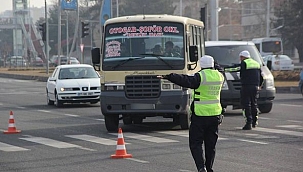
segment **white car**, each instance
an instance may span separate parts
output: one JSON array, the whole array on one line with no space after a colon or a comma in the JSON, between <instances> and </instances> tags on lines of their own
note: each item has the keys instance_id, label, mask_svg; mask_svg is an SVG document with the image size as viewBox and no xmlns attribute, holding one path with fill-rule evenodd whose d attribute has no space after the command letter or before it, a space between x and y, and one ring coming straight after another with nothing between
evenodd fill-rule
<instances>
[{"instance_id":1,"label":"white car","mask_svg":"<svg viewBox=\"0 0 303 172\"><path fill-rule=\"evenodd\" d=\"M266 55L268 56L264 56L263 59L266 65L267 65L268 60L269 62L270 60L272 64L271 67L272 65L272 70L294 70L294 66L293 61L291 58L286 55Z\"/></svg>"},{"instance_id":2,"label":"white car","mask_svg":"<svg viewBox=\"0 0 303 172\"><path fill-rule=\"evenodd\" d=\"M80 63L77 58L73 57L69 57L67 63L68 64L80 64Z\"/></svg>"},{"instance_id":3,"label":"white car","mask_svg":"<svg viewBox=\"0 0 303 172\"><path fill-rule=\"evenodd\" d=\"M48 79L46 88L47 98L47 105L55 105L60 108L65 103L84 103L88 102L92 104L98 103L100 100L100 95L101 91L100 84L100 76L94 69L91 65L83 64L73 64L69 65L61 65L57 66L52 74Z\"/></svg>"}]
</instances>

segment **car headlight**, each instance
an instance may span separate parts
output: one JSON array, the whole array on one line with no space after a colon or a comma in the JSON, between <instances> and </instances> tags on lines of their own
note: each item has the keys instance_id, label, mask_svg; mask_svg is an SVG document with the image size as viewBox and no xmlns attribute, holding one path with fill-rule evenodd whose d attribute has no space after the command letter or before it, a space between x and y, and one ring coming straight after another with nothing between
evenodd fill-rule
<instances>
[{"instance_id":1,"label":"car headlight","mask_svg":"<svg viewBox=\"0 0 303 172\"><path fill-rule=\"evenodd\" d=\"M274 89L275 88L274 83L274 79L270 78L266 78L268 79L265 79L266 88L267 90Z\"/></svg>"},{"instance_id":2,"label":"car headlight","mask_svg":"<svg viewBox=\"0 0 303 172\"><path fill-rule=\"evenodd\" d=\"M67 88L61 87L60 90L61 92L68 91L73 91L73 89L71 88Z\"/></svg>"},{"instance_id":3,"label":"car headlight","mask_svg":"<svg viewBox=\"0 0 303 172\"><path fill-rule=\"evenodd\" d=\"M101 86L101 90L106 91L111 91L120 90L124 90L125 85L123 84L102 84Z\"/></svg>"}]
</instances>

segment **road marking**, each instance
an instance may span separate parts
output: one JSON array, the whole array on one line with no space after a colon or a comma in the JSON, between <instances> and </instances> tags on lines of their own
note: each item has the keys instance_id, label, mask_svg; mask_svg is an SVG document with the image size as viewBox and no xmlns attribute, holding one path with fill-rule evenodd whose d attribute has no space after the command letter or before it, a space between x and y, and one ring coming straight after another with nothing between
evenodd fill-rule
<instances>
[{"instance_id":1,"label":"road marking","mask_svg":"<svg viewBox=\"0 0 303 172\"><path fill-rule=\"evenodd\" d=\"M3 104L4 103L0 103L1 107Z\"/></svg>"},{"instance_id":2,"label":"road marking","mask_svg":"<svg viewBox=\"0 0 303 172\"><path fill-rule=\"evenodd\" d=\"M127 158L127 160L131 160L136 162L145 163L150 163L147 161L141 160L133 158Z\"/></svg>"},{"instance_id":3,"label":"road marking","mask_svg":"<svg viewBox=\"0 0 303 172\"><path fill-rule=\"evenodd\" d=\"M269 143L255 141L242 139L237 139L237 140L245 142L253 143L262 144L267 144Z\"/></svg>"},{"instance_id":4,"label":"road marking","mask_svg":"<svg viewBox=\"0 0 303 172\"><path fill-rule=\"evenodd\" d=\"M22 109L25 109L25 107L20 106L16 108Z\"/></svg>"},{"instance_id":5,"label":"road marking","mask_svg":"<svg viewBox=\"0 0 303 172\"><path fill-rule=\"evenodd\" d=\"M302 105L298 105L288 104L278 104L284 106L298 107L302 107Z\"/></svg>"},{"instance_id":6,"label":"road marking","mask_svg":"<svg viewBox=\"0 0 303 172\"><path fill-rule=\"evenodd\" d=\"M81 146L76 145L68 143L55 140L47 138L39 137L31 137L29 138L20 138L20 139L32 142L41 144L46 145L51 147L60 148L80 148Z\"/></svg>"},{"instance_id":7,"label":"road marking","mask_svg":"<svg viewBox=\"0 0 303 172\"><path fill-rule=\"evenodd\" d=\"M45 110L36 110L40 112L51 113L51 111Z\"/></svg>"},{"instance_id":8,"label":"road marking","mask_svg":"<svg viewBox=\"0 0 303 172\"><path fill-rule=\"evenodd\" d=\"M189 132L187 131L159 131L161 132L156 132L158 133L170 135L177 136L185 137L189 137Z\"/></svg>"},{"instance_id":9,"label":"road marking","mask_svg":"<svg viewBox=\"0 0 303 172\"><path fill-rule=\"evenodd\" d=\"M69 114L64 114L64 115L72 117L79 117L79 115Z\"/></svg>"},{"instance_id":10,"label":"road marking","mask_svg":"<svg viewBox=\"0 0 303 172\"><path fill-rule=\"evenodd\" d=\"M113 140L97 137L88 135L84 135L84 134L82 135L66 135L66 137L68 137L81 140L87 141L99 144L106 145L116 145L117 143L116 139L115 141Z\"/></svg>"},{"instance_id":11,"label":"road marking","mask_svg":"<svg viewBox=\"0 0 303 172\"><path fill-rule=\"evenodd\" d=\"M13 152L22 151L26 151L30 149L28 149L15 146L0 142L0 150L7 152Z\"/></svg>"},{"instance_id":12,"label":"road marking","mask_svg":"<svg viewBox=\"0 0 303 172\"><path fill-rule=\"evenodd\" d=\"M146 141L156 143L169 143L178 142L180 141L170 139L160 138L161 137L156 137L145 135L133 133L127 133L129 132L125 133L124 132L124 136L130 138ZM118 135L115 133L110 133L110 134L114 135Z\"/></svg>"},{"instance_id":13,"label":"road marking","mask_svg":"<svg viewBox=\"0 0 303 172\"><path fill-rule=\"evenodd\" d=\"M185 137L189 137L189 132L187 131L159 131L161 132L156 132L158 133L170 135L177 136ZM218 140L228 140L228 138L225 138L219 137Z\"/></svg>"},{"instance_id":14,"label":"road marking","mask_svg":"<svg viewBox=\"0 0 303 172\"><path fill-rule=\"evenodd\" d=\"M303 137L303 132L299 132L286 130L274 129L268 128L256 127L258 128L254 128L253 130L258 131L270 133L274 133L288 135L295 136L299 136Z\"/></svg>"},{"instance_id":15,"label":"road marking","mask_svg":"<svg viewBox=\"0 0 303 172\"><path fill-rule=\"evenodd\" d=\"M192 172L194 171L188 170L184 170L181 169L178 171L183 172Z\"/></svg>"},{"instance_id":16,"label":"road marking","mask_svg":"<svg viewBox=\"0 0 303 172\"><path fill-rule=\"evenodd\" d=\"M263 119L268 120L272 118L260 117L259 115L258 119Z\"/></svg>"},{"instance_id":17,"label":"road marking","mask_svg":"<svg viewBox=\"0 0 303 172\"><path fill-rule=\"evenodd\" d=\"M288 122L299 123L303 123L303 121L291 120L287 120Z\"/></svg>"},{"instance_id":18,"label":"road marking","mask_svg":"<svg viewBox=\"0 0 303 172\"><path fill-rule=\"evenodd\" d=\"M106 121L103 119L96 119L94 120L101 121Z\"/></svg>"},{"instance_id":19,"label":"road marking","mask_svg":"<svg viewBox=\"0 0 303 172\"><path fill-rule=\"evenodd\" d=\"M301 129L303 129L303 126L299 125L279 125L275 127L288 128Z\"/></svg>"}]
</instances>

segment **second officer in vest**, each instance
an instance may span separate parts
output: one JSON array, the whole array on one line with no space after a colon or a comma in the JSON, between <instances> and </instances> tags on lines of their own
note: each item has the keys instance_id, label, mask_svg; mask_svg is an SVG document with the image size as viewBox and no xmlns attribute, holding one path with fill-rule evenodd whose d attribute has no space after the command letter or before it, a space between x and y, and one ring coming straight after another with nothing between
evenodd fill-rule
<instances>
[{"instance_id":1,"label":"second officer in vest","mask_svg":"<svg viewBox=\"0 0 303 172\"><path fill-rule=\"evenodd\" d=\"M257 117L258 112L257 107L257 99L259 92L259 91L262 86L263 82L263 78L261 74L260 64L258 62L251 58L250 54L247 50L243 50L245 51L240 52L239 56L241 61L240 65L237 66L239 67L231 68L226 68L225 71L234 72L240 72L241 86L242 84L241 91L241 103L243 111L243 114L246 119L246 123L244 127L241 129L246 130L251 130L252 128L257 126L258 122L257 123L258 115Z\"/></svg>"},{"instance_id":2,"label":"second officer in vest","mask_svg":"<svg viewBox=\"0 0 303 172\"><path fill-rule=\"evenodd\" d=\"M160 76L159 77L170 81L180 86L193 89L193 101L191 105L191 122L189 132L189 146L194 160L197 168L199 172L212 172L213 162L214 164L216 144L218 137L218 126L221 121L221 114L222 110L220 102L220 94L223 82L224 82L224 76L219 71L214 69L214 60L212 56L205 55L200 58L200 62L201 70L193 76L184 75L172 73L168 75ZM204 158L202 146L203 142L205 149L205 160Z\"/></svg>"}]
</instances>

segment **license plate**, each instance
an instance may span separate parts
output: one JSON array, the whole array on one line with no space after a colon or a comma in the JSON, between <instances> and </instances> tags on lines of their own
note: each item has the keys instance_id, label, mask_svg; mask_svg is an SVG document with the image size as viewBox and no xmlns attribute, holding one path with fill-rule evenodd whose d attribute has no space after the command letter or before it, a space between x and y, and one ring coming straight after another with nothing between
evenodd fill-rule
<instances>
[{"instance_id":1,"label":"license plate","mask_svg":"<svg viewBox=\"0 0 303 172\"><path fill-rule=\"evenodd\" d=\"M150 109L155 109L155 104L131 104L131 109L135 109L140 110L147 109L145 110Z\"/></svg>"},{"instance_id":2,"label":"license plate","mask_svg":"<svg viewBox=\"0 0 303 172\"><path fill-rule=\"evenodd\" d=\"M93 95L93 92L88 92L84 93L78 93L78 96L82 96Z\"/></svg>"}]
</instances>

